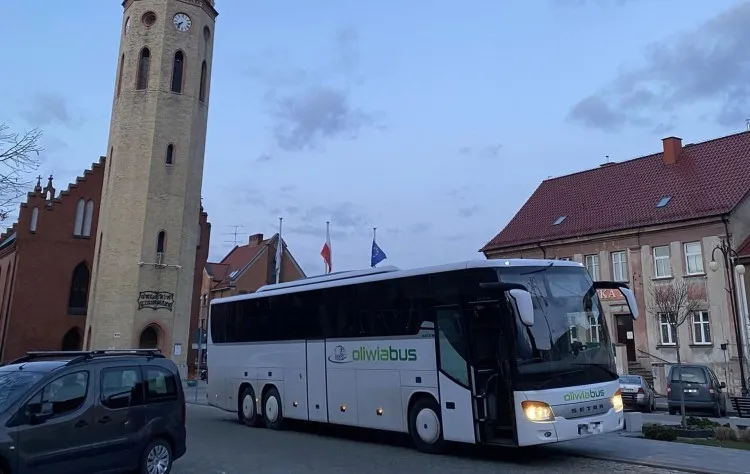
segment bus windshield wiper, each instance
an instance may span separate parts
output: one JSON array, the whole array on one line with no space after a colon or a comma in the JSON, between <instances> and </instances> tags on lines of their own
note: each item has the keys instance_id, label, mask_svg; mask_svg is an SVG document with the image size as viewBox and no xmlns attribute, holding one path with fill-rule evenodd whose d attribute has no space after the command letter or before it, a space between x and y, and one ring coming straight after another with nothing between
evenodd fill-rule
<instances>
[{"instance_id":1,"label":"bus windshield wiper","mask_svg":"<svg viewBox=\"0 0 750 474\"><path fill-rule=\"evenodd\" d=\"M619 376L616 372L611 370L608 366L604 364L592 363L574 363L571 365L590 367L595 367L605 372L615 378L618 378Z\"/></svg>"}]
</instances>

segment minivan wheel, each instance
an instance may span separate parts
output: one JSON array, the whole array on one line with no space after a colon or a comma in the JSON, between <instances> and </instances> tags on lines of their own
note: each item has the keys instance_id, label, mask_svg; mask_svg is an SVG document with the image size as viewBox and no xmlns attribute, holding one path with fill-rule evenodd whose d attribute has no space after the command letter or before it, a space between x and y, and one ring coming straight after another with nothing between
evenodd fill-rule
<instances>
[{"instance_id":1,"label":"minivan wheel","mask_svg":"<svg viewBox=\"0 0 750 474\"><path fill-rule=\"evenodd\" d=\"M140 471L141 474L170 474L173 461L171 447L165 439L159 438L152 441L143 452Z\"/></svg>"}]
</instances>

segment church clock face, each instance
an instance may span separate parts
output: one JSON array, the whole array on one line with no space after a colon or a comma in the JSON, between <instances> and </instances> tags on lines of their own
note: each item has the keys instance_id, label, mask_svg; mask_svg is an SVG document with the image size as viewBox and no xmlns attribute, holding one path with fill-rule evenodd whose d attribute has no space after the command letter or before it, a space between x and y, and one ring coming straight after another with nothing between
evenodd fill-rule
<instances>
[{"instance_id":1,"label":"church clock face","mask_svg":"<svg viewBox=\"0 0 750 474\"><path fill-rule=\"evenodd\" d=\"M176 13L173 18L173 23L176 29L180 31L185 32L189 30L192 26L192 22L190 18L187 14L181 13Z\"/></svg>"}]
</instances>

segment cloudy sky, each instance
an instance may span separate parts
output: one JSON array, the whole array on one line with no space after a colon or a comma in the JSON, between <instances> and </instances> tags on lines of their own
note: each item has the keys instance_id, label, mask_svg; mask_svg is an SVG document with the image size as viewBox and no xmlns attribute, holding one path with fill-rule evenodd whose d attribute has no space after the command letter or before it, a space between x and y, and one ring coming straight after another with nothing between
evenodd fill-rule
<instances>
[{"instance_id":1,"label":"cloudy sky","mask_svg":"<svg viewBox=\"0 0 750 474\"><path fill-rule=\"evenodd\" d=\"M331 220L335 270L368 267L373 226L378 228L378 241L393 266L410 267L482 257L476 251L503 227L543 179L597 166L607 159L618 161L658 151L663 137L674 134L690 143L743 130L750 110L750 2L733 0L430 0L394 1L219 0L203 195L213 228L211 258L218 261L233 246L235 225L242 241L257 231L271 236L284 216L284 238L309 275L324 270L319 253L325 238L325 222ZM122 18L121 1L81 0L74 2L32 0L2 3L0 25L5 45L0 63L0 121L18 130L40 126L45 132L43 173L54 173L59 189L105 153Z\"/></svg>"}]
</instances>

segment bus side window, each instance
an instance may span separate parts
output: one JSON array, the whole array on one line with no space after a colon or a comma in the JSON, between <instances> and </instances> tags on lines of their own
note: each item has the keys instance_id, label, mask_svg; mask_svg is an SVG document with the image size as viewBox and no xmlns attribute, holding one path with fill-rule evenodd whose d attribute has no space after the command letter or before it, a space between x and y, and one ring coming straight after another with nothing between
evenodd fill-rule
<instances>
[{"instance_id":1,"label":"bus side window","mask_svg":"<svg viewBox=\"0 0 750 474\"><path fill-rule=\"evenodd\" d=\"M440 367L447 375L464 385L468 387L468 369L466 360L467 356L467 345L466 336L463 330L462 317L458 307L454 308L439 308L436 315L438 331Z\"/></svg>"}]
</instances>

